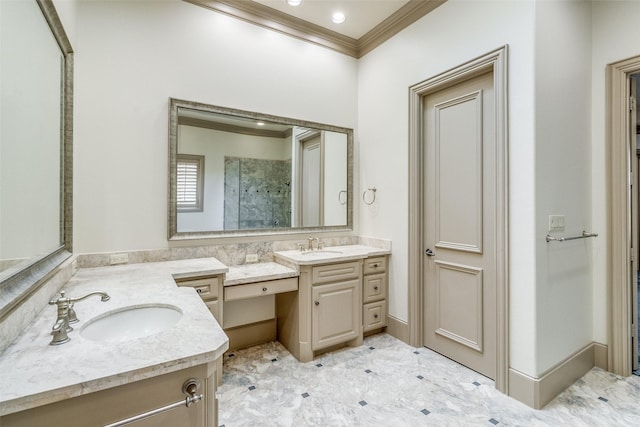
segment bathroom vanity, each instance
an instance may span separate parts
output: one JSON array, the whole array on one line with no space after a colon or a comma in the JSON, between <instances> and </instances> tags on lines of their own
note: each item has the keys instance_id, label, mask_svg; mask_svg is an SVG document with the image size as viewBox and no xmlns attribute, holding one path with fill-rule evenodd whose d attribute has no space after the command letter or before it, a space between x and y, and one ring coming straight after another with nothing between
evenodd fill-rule
<instances>
[{"instance_id":1,"label":"bathroom vanity","mask_svg":"<svg viewBox=\"0 0 640 427\"><path fill-rule=\"evenodd\" d=\"M277 311L278 339L299 361L306 362L313 360L314 355L344 345L359 346L363 341L363 333L381 330L386 326L386 314L387 308L386 294L387 280L386 261L390 251L361 245L352 245L329 248L316 251L285 251L273 253L277 261L291 266L300 272L298 293L282 294L277 297Z\"/></svg>"},{"instance_id":2,"label":"bathroom vanity","mask_svg":"<svg viewBox=\"0 0 640 427\"><path fill-rule=\"evenodd\" d=\"M106 292L111 299L102 303L99 298L88 298L74 306L79 320L68 334L70 341L60 345L49 345L51 328L55 320L55 309L47 306L17 341L3 353L0 359L0 426L108 425L182 401L180 407L137 421L135 425L217 426L216 384L219 373L218 361L229 346L227 337L193 288L176 286L175 280L188 280L194 277L219 277L229 269L214 258L200 259L82 269L65 286L68 296L77 296L96 291ZM87 333L91 325L122 312L158 307L180 313L175 323L152 335L135 337L124 335L131 325L133 335L137 333L135 320L130 324L116 324L114 332L90 337ZM182 388L192 379L200 384L192 390L196 400L187 408L185 400L190 393Z\"/></svg>"}]
</instances>

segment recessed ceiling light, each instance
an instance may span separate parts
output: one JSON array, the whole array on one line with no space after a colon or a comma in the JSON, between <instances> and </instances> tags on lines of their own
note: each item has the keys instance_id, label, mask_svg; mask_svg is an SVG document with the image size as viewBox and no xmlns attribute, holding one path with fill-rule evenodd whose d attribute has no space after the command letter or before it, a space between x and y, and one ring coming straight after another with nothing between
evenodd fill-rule
<instances>
[{"instance_id":1,"label":"recessed ceiling light","mask_svg":"<svg viewBox=\"0 0 640 427\"><path fill-rule=\"evenodd\" d=\"M263 126L266 124L263 122L257 122L256 125L259 126Z\"/></svg>"},{"instance_id":2,"label":"recessed ceiling light","mask_svg":"<svg viewBox=\"0 0 640 427\"><path fill-rule=\"evenodd\" d=\"M287 4L289 4L291 6L299 6L302 2L302 0L286 0Z\"/></svg>"},{"instance_id":3,"label":"recessed ceiling light","mask_svg":"<svg viewBox=\"0 0 640 427\"><path fill-rule=\"evenodd\" d=\"M339 24L344 22L346 18L343 12L334 12L331 19L333 23Z\"/></svg>"}]
</instances>

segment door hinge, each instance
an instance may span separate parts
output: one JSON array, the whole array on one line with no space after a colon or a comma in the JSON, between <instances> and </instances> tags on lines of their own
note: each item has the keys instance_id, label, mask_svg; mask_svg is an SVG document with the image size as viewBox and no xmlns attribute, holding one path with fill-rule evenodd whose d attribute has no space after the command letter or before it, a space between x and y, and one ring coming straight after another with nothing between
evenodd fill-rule
<instances>
[{"instance_id":1,"label":"door hinge","mask_svg":"<svg viewBox=\"0 0 640 427\"><path fill-rule=\"evenodd\" d=\"M635 262L635 251L633 247L632 247L630 251L630 260L631 262Z\"/></svg>"},{"instance_id":2,"label":"door hinge","mask_svg":"<svg viewBox=\"0 0 640 427\"><path fill-rule=\"evenodd\" d=\"M630 96L629 99L629 112L632 112L636 104L636 101L634 96Z\"/></svg>"}]
</instances>

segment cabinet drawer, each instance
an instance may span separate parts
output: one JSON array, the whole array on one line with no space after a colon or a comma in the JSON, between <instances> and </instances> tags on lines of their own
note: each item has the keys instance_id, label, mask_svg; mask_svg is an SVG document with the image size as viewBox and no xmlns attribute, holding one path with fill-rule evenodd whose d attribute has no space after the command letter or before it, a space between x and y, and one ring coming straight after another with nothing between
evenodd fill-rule
<instances>
[{"instance_id":1,"label":"cabinet drawer","mask_svg":"<svg viewBox=\"0 0 640 427\"><path fill-rule=\"evenodd\" d=\"M341 281L360 277L361 264L358 260L353 262L350 262L335 264L316 266L312 267L312 284L317 284Z\"/></svg>"},{"instance_id":2,"label":"cabinet drawer","mask_svg":"<svg viewBox=\"0 0 640 427\"><path fill-rule=\"evenodd\" d=\"M370 275L364 277L363 282L363 302L367 303L387 298L386 297L387 279L386 273Z\"/></svg>"},{"instance_id":3,"label":"cabinet drawer","mask_svg":"<svg viewBox=\"0 0 640 427\"><path fill-rule=\"evenodd\" d=\"M217 298L219 295L219 291L220 277L213 277L212 278L200 279L181 281L177 282L177 286L187 286L195 288L198 293L203 300L214 298Z\"/></svg>"},{"instance_id":4,"label":"cabinet drawer","mask_svg":"<svg viewBox=\"0 0 640 427\"><path fill-rule=\"evenodd\" d=\"M368 258L364 260L364 274L382 273L386 271L386 263L387 265L386 257L382 256L383 257L376 257Z\"/></svg>"},{"instance_id":5,"label":"cabinet drawer","mask_svg":"<svg viewBox=\"0 0 640 427\"><path fill-rule=\"evenodd\" d=\"M210 311L213 315L217 322L222 326L222 320L220 314L220 310L221 306L219 301L220 300L216 299L214 300L204 301Z\"/></svg>"},{"instance_id":6,"label":"cabinet drawer","mask_svg":"<svg viewBox=\"0 0 640 427\"><path fill-rule=\"evenodd\" d=\"M298 280L295 276L294 278L280 279L268 281L230 286L226 287L224 291L224 300L226 301L257 297L261 296L293 291L298 290Z\"/></svg>"},{"instance_id":7,"label":"cabinet drawer","mask_svg":"<svg viewBox=\"0 0 640 427\"><path fill-rule=\"evenodd\" d=\"M386 326L386 301L380 301L378 302L371 303L363 305L363 331L365 332Z\"/></svg>"}]
</instances>

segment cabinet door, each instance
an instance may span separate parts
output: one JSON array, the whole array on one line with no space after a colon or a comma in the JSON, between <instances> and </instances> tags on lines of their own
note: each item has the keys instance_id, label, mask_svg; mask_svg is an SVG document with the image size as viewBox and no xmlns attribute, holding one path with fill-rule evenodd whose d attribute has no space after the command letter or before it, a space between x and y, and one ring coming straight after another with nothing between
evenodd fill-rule
<instances>
[{"instance_id":1,"label":"cabinet door","mask_svg":"<svg viewBox=\"0 0 640 427\"><path fill-rule=\"evenodd\" d=\"M319 286L312 286L312 345L313 351L348 341L358 337L360 333L361 317L360 281L358 279Z\"/></svg>"}]
</instances>

